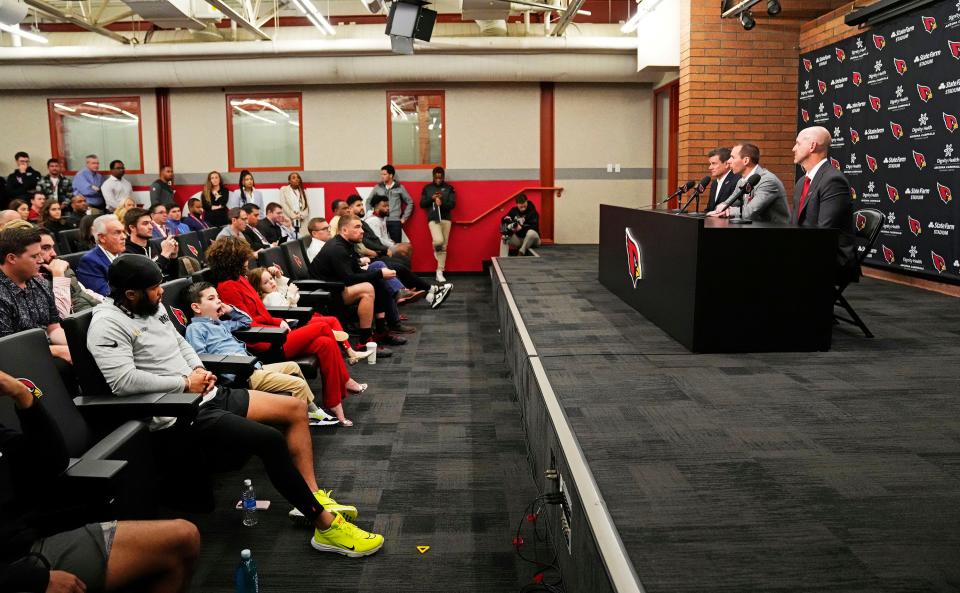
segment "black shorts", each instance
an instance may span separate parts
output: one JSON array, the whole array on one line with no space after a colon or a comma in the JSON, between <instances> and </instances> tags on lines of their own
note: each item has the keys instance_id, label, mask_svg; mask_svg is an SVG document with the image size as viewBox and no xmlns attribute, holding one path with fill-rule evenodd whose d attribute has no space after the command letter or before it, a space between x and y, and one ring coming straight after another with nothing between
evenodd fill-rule
<instances>
[{"instance_id":1,"label":"black shorts","mask_svg":"<svg viewBox=\"0 0 960 593\"><path fill-rule=\"evenodd\" d=\"M213 399L201 406L194 423L198 428L202 428L206 425L214 423L226 414L232 414L242 417L246 417L249 406L249 392L245 389L235 389L217 385L217 392Z\"/></svg>"},{"instance_id":2,"label":"black shorts","mask_svg":"<svg viewBox=\"0 0 960 593\"><path fill-rule=\"evenodd\" d=\"M49 562L51 570L59 570L71 573L84 582L89 591L104 590L106 575L106 568L117 526L116 521L101 523L93 523L70 531L59 533L37 541L33 545L31 551L41 555Z\"/></svg>"}]
</instances>

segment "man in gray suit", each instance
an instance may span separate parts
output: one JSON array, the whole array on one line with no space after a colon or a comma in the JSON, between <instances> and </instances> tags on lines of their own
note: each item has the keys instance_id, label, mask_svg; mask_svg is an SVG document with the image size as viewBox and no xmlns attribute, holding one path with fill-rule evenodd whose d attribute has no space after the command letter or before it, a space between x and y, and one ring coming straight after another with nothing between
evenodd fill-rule
<instances>
[{"instance_id":1,"label":"man in gray suit","mask_svg":"<svg viewBox=\"0 0 960 593\"><path fill-rule=\"evenodd\" d=\"M758 146L748 143L740 143L731 148L730 165L732 173L742 177L737 186L738 191L754 173L761 175L760 180L744 198L744 205L740 207L732 206L735 197L739 191L719 205L708 216L722 217L737 216L759 222L789 223L790 215L783 183L772 173L759 165L760 153Z\"/></svg>"}]
</instances>

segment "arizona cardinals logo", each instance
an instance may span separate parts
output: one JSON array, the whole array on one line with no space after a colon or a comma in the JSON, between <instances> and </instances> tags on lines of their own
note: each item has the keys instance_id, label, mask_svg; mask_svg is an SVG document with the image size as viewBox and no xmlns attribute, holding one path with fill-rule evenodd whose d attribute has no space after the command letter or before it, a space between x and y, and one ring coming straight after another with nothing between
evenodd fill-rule
<instances>
[{"instance_id":1,"label":"arizona cardinals logo","mask_svg":"<svg viewBox=\"0 0 960 593\"><path fill-rule=\"evenodd\" d=\"M903 75L907 70L907 66L905 61L898 58L894 58L894 64L895 68L899 75Z\"/></svg>"},{"instance_id":2,"label":"arizona cardinals logo","mask_svg":"<svg viewBox=\"0 0 960 593\"><path fill-rule=\"evenodd\" d=\"M840 48L836 48L835 50L836 56L839 62L843 62L845 59L845 54L844 50Z\"/></svg>"},{"instance_id":3,"label":"arizona cardinals logo","mask_svg":"<svg viewBox=\"0 0 960 593\"><path fill-rule=\"evenodd\" d=\"M638 281L642 279L642 260L639 242L634 237L630 228L626 228L625 230L628 276L632 283L634 288L636 288Z\"/></svg>"},{"instance_id":4,"label":"arizona cardinals logo","mask_svg":"<svg viewBox=\"0 0 960 593\"><path fill-rule=\"evenodd\" d=\"M821 94L825 94L827 90L827 84L823 81L818 79L817 83L818 89Z\"/></svg>"},{"instance_id":5,"label":"arizona cardinals logo","mask_svg":"<svg viewBox=\"0 0 960 593\"><path fill-rule=\"evenodd\" d=\"M297 255L293 255L293 260L295 264L296 267L300 268L304 267L304 263L302 259Z\"/></svg>"},{"instance_id":6,"label":"arizona cardinals logo","mask_svg":"<svg viewBox=\"0 0 960 593\"><path fill-rule=\"evenodd\" d=\"M912 217L908 215L908 223L910 231L916 236L922 233L922 228L920 222Z\"/></svg>"},{"instance_id":7,"label":"arizona cardinals logo","mask_svg":"<svg viewBox=\"0 0 960 593\"><path fill-rule=\"evenodd\" d=\"M867 165L871 172L876 172L878 165L876 158L870 155L866 155Z\"/></svg>"},{"instance_id":8,"label":"arizona cardinals logo","mask_svg":"<svg viewBox=\"0 0 960 593\"><path fill-rule=\"evenodd\" d=\"M855 220L855 224L858 231L862 231L865 228L867 220L864 214L857 212Z\"/></svg>"},{"instance_id":9,"label":"arizona cardinals logo","mask_svg":"<svg viewBox=\"0 0 960 593\"><path fill-rule=\"evenodd\" d=\"M875 34L871 37L873 37L873 41L875 46L878 50L882 50L886 45L886 41L884 36Z\"/></svg>"},{"instance_id":10,"label":"arizona cardinals logo","mask_svg":"<svg viewBox=\"0 0 960 593\"><path fill-rule=\"evenodd\" d=\"M943 120L946 127L948 131L953 132L958 129L958 119L956 116L943 112Z\"/></svg>"},{"instance_id":11,"label":"arizona cardinals logo","mask_svg":"<svg viewBox=\"0 0 960 593\"><path fill-rule=\"evenodd\" d=\"M919 169L923 169L927 164L925 157L922 153L916 151L912 151L913 156L915 163Z\"/></svg>"},{"instance_id":12,"label":"arizona cardinals logo","mask_svg":"<svg viewBox=\"0 0 960 593\"><path fill-rule=\"evenodd\" d=\"M182 326L187 326L187 319L184 313L181 309L174 307L169 307L173 315Z\"/></svg>"},{"instance_id":13,"label":"arizona cardinals logo","mask_svg":"<svg viewBox=\"0 0 960 593\"><path fill-rule=\"evenodd\" d=\"M836 158L830 157L830 162L833 167L838 170L842 169L841 168L841 164L840 163Z\"/></svg>"},{"instance_id":14,"label":"arizona cardinals logo","mask_svg":"<svg viewBox=\"0 0 960 593\"><path fill-rule=\"evenodd\" d=\"M860 86L862 83L862 76L860 72L854 71L852 74L852 81L855 86Z\"/></svg>"},{"instance_id":15,"label":"arizona cardinals logo","mask_svg":"<svg viewBox=\"0 0 960 593\"><path fill-rule=\"evenodd\" d=\"M952 41L948 41L948 46L952 56L956 59L960 59L960 42Z\"/></svg>"},{"instance_id":16,"label":"arizona cardinals logo","mask_svg":"<svg viewBox=\"0 0 960 593\"><path fill-rule=\"evenodd\" d=\"M805 71L809 72L811 71L813 66L811 60L804 58L802 61L803 67Z\"/></svg>"},{"instance_id":17,"label":"arizona cardinals logo","mask_svg":"<svg viewBox=\"0 0 960 593\"><path fill-rule=\"evenodd\" d=\"M894 187L886 183L886 189L888 197L894 203L898 201L900 197L898 190Z\"/></svg>"},{"instance_id":18,"label":"arizona cardinals logo","mask_svg":"<svg viewBox=\"0 0 960 593\"><path fill-rule=\"evenodd\" d=\"M24 378L18 378L17 380L26 387L27 387L31 394L34 398L38 398L42 397L43 393L41 389L32 381L28 379Z\"/></svg>"},{"instance_id":19,"label":"arizona cardinals logo","mask_svg":"<svg viewBox=\"0 0 960 593\"><path fill-rule=\"evenodd\" d=\"M801 108L801 115L804 122L809 122L810 116L809 117L809 112L805 109Z\"/></svg>"},{"instance_id":20,"label":"arizona cardinals logo","mask_svg":"<svg viewBox=\"0 0 960 593\"><path fill-rule=\"evenodd\" d=\"M917 90L920 97L924 102L928 102L933 96L931 88L925 85L917 84Z\"/></svg>"},{"instance_id":21,"label":"arizona cardinals logo","mask_svg":"<svg viewBox=\"0 0 960 593\"><path fill-rule=\"evenodd\" d=\"M904 133L901 125L894 122L890 122L891 131L893 136L897 139L902 138Z\"/></svg>"},{"instance_id":22,"label":"arizona cardinals logo","mask_svg":"<svg viewBox=\"0 0 960 593\"><path fill-rule=\"evenodd\" d=\"M885 260L888 264L894 264L895 260L894 252L889 248L884 245L881 245L882 252Z\"/></svg>"},{"instance_id":23,"label":"arizona cardinals logo","mask_svg":"<svg viewBox=\"0 0 960 593\"><path fill-rule=\"evenodd\" d=\"M199 257L199 252L197 248L193 245L188 244L187 247L191 254L196 257Z\"/></svg>"},{"instance_id":24,"label":"arizona cardinals logo","mask_svg":"<svg viewBox=\"0 0 960 593\"><path fill-rule=\"evenodd\" d=\"M928 33L932 33L933 30L937 28L937 23L935 18L931 17L923 16L922 18L922 22L925 29Z\"/></svg>"},{"instance_id":25,"label":"arizona cardinals logo","mask_svg":"<svg viewBox=\"0 0 960 593\"><path fill-rule=\"evenodd\" d=\"M850 132L851 142L854 144L858 143L860 139L859 133L856 129L850 128Z\"/></svg>"},{"instance_id":26,"label":"arizona cardinals logo","mask_svg":"<svg viewBox=\"0 0 960 593\"><path fill-rule=\"evenodd\" d=\"M940 198L944 204L948 204L952 199L952 193L950 188L941 184L938 181L937 187Z\"/></svg>"},{"instance_id":27,"label":"arizona cardinals logo","mask_svg":"<svg viewBox=\"0 0 960 593\"><path fill-rule=\"evenodd\" d=\"M855 201L856 200L858 199L858 195L856 189L851 186L851 190L850 191L851 195L851 199Z\"/></svg>"},{"instance_id":28,"label":"arizona cardinals logo","mask_svg":"<svg viewBox=\"0 0 960 593\"><path fill-rule=\"evenodd\" d=\"M843 110L841 105L834 103L833 106L833 111L836 118L840 118L843 114Z\"/></svg>"},{"instance_id":29,"label":"arizona cardinals logo","mask_svg":"<svg viewBox=\"0 0 960 593\"><path fill-rule=\"evenodd\" d=\"M880 98L870 95L869 100L871 107L878 113L881 108L881 102Z\"/></svg>"},{"instance_id":30,"label":"arizona cardinals logo","mask_svg":"<svg viewBox=\"0 0 960 593\"><path fill-rule=\"evenodd\" d=\"M938 272L940 273L944 272L947 268L946 263L944 258L935 252L931 250L931 257L933 265Z\"/></svg>"}]
</instances>

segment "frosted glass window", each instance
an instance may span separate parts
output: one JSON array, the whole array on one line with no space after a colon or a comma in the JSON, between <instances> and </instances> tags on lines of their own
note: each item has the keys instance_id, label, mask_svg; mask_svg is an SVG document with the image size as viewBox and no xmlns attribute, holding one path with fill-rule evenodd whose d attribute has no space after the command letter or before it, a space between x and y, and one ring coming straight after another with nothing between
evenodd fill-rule
<instances>
[{"instance_id":1,"label":"frosted glass window","mask_svg":"<svg viewBox=\"0 0 960 593\"><path fill-rule=\"evenodd\" d=\"M86 154L97 154L102 164L118 159L123 161L128 173L143 173L141 138L140 101L138 97L121 98L71 99L50 99L48 105L54 146L51 153L62 161L68 173L73 173L84 168Z\"/></svg>"},{"instance_id":2,"label":"frosted glass window","mask_svg":"<svg viewBox=\"0 0 960 593\"><path fill-rule=\"evenodd\" d=\"M273 170L302 169L301 94L255 95L227 95L228 122L228 139L230 147L230 158L229 167L231 171L248 170Z\"/></svg>"},{"instance_id":3,"label":"frosted glass window","mask_svg":"<svg viewBox=\"0 0 960 593\"><path fill-rule=\"evenodd\" d=\"M389 146L388 161L395 166L413 168L430 168L444 164L445 157L444 150L444 98L441 92L416 94L388 93L389 127Z\"/></svg>"}]
</instances>

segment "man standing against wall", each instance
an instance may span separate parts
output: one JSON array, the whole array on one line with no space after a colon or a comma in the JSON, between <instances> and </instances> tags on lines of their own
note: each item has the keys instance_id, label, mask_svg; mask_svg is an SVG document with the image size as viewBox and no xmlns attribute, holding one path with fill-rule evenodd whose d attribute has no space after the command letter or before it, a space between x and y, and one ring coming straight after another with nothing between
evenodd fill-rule
<instances>
[{"instance_id":1,"label":"man standing against wall","mask_svg":"<svg viewBox=\"0 0 960 593\"><path fill-rule=\"evenodd\" d=\"M432 170L433 182L424 187L421 194L420 207L427 212L428 222L433 244L435 258L437 262L436 281L441 284L446 282L444 274L450 230L452 226L450 215L456 204L456 196L454 188L449 184L445 182L445 172L443 168L438 166Z\"/></svg>"},{"instance_id":2,"label":"man standing against wall","mask_svg":"<svg viewBox=\"0 0 960 593\"><path fill-rule=\"evenodd\" d=\"M40 174L30 166L30 158L28 153L21 151L15 154L16 169L7 177L5 188L6 195L3 200L3 209L12 199L21 199L29 203L33 190L37 188L40 182L41 178Z\"/></svg>"},{"instance_id":3,"label":"man standing against wall","mask_svg":"<svg viewBox=\"0 0 960 593\"><path fill-rule=\"evenodd\" d=\"M388 163L380 169L381 182L371 191L370 200L379 195L387 196L389 201L389 214L387 218L387 226L390 238L396 243L402 243L402 227L412 214L413 206L412 198L404 187L395 180L396 169ZM372 207L366 209L372 212Z\"/></svg>"},{"instance_id":4,"label":"man standing against wall","mask_svg":"<svg viewBox=\"0 0 960 593\"><path fill-rule=\"evenodd\" d=\"M160 168L159 178L152 183L150 189L150 193L151 205L162 204L168 207L175 203L173 185L173 181L174 175L172 167L168 165L165 165Z\"/></svg>"},{"instance_id":5,"label":"man standing against wall","mask_svg":"<svg viewBox=\"0 0 960 593\"><path fill-rule=\"evenodd\" d=\"M104 213L105 207L105 201L101 191L104 180L103 176L99 172L99 158L94 153L86 156L84 169L78 172L74 179L74 192L85 197L88 207L88 213L98 215Z\"/></svg>"},{"instance_id":6,"label":"man standing against wall","mask_svg":"<svg viewBox=\"0 0 960 593\"><path fill-rule=\"evenodd\" d=\"M110 164L111 175L104 181L101 189L104 199L106 208L108 212L113 212L125 198L132 197L132 187L131 183L123 178L125 174L125 167L123 162L119 160L113 160Z\"/></svg>"},{"instance_id":7,"label":"man standing against wall","mask_svg":"<svg viewBox=\"0 0 960 593\"><path fill-rule=\"evenodd\" d=\"M69 209L71 199L73 195L73 186L70 179L62 174L62 167L60 161L55 158L52 158L47 161L48 175L41 178L38 185L38 189L49 199L53 199L59 202Z\"/></svg>"}]
</instances>

